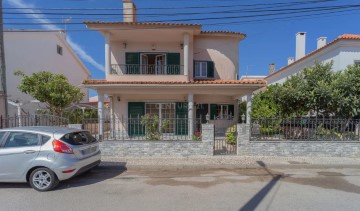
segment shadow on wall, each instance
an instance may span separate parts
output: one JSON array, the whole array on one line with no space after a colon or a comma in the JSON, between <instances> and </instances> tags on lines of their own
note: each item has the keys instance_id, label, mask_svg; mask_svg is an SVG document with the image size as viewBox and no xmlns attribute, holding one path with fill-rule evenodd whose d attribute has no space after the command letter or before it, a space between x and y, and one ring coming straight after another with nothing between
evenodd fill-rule
<instances>
[{"instance_id":1,"label":"shadow on wall","mask_svg":"<svg viewBox=\"0 0 360 211\"><path fill-rule=\"evenodd\" d=\"M214 61L215 63L214 75L215 79L225 78L224 77L224 73L221 74L220 71L224 71L228 72L230 68L231 69L234 69L237 74L237 68L236 68L238 60L237 54L238 56L238 47L234 48L233 47L234 43L235 44L233 40L222 42L215 40L214 42L206 42L206 49L204 48L194 48L194 61ZM217 53L212 53L212 55L209 54L209 50ZM231 49L236 49L236 53Z\"/></svg>"}]
</instances>

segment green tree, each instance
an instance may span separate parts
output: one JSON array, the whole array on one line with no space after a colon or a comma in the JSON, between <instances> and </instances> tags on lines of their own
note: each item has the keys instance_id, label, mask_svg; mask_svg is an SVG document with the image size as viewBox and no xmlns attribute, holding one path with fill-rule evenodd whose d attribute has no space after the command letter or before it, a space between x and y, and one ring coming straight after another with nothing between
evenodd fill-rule
<instances>
[{"instance_id":1,"label":"green tree","mask_svg":"<svg viewBox=\"0 0 360 211\"><path fill-rule=\"evenodd\" d=\"M342 73L337 75L337 76L333 83L333 94L336 105L335 115L344 118L354 118L360 116L360 65L351 65Z\"/></svg>"},{"instance_id":2,"label":"green tree","mask_svg":"<svg viewBox=\"0 0 360 211\"><path fill-rule=\"evenodd\" d=\"M314 66L305 68L301 74L303 77L303 87L301 87L306 97L305 100L305 108L309 111L315 111L317 116L320 112L323 116L327 116L335 110L335 102L333 92L333 83L340 73L333 73L332 68L333 62L323 64L318 62L316 62Z\"/></svg>"},{"instance_id":3,"label":"green tree","mask_svg":"<svg viewBox=\"0 0 360 211\"><path fill-rule=\"evenodd\" d=\"M28 94L40 102L45 104L51 113L60 116L62 116L64 109L72 103L76 103L80 102L83 98L85 94L81 92L79 88L74 86L70 84L65 76L61 74L54 74L46 71L38 72L34 73L30 76L25 75L22 71L19 70L14 73L14 75L22 77L22 79L18 87L21 92Z\"/></svg>"},{"instance_id":4,"label":"green tree","mask_svg":"<svg viewBox=\"0 0 360 211\"><path fill-rule=\"evenodd\" d=\"M279 106L274 100L274 93L279 87L279 85L271 85L266 90L259 93L255 95L252 102L252 106L251 117L255 119L266 118L271 118L278 117L280 114Z\"/></svg>"}]
</instances>

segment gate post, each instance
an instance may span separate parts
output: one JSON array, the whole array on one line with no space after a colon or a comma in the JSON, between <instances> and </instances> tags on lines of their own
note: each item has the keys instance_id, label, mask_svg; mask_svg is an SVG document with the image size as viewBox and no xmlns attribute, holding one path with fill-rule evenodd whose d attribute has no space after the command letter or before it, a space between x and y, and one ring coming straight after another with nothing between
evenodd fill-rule
<instances>
[{"instance_id":1,"label":"gate post","mask_svg":"<svg viewBox=\"0 0 360 211\"><path fill-rule=\"evenodd\" d=\"M240 153L241 147L249 144L250 142L250 128L251 130L250 124L237 124L237 146L238 144L237 151L237 155L241 154Z\"/></svg>"},{"instance_id":2,"label":"gate post","mask_svg":"<svg viewBox=\"0 0 360 211\"><path fill-rule=\"evenodd\" d=\"M207 151L206 155L211 155L211 157L214 153L213 150L215 138L215 135L214 124L202 124L202 142L206 142L207 145L208 143Z\"/></svg>"}]
</instances>

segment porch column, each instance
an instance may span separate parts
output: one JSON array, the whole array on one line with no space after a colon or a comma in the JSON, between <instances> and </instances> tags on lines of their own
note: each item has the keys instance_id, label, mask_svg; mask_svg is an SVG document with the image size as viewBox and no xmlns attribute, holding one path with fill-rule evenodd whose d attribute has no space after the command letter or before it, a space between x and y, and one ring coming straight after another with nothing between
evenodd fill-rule
<instances>
[{"instance_id":1,"label":"porch column","mask_svg":"<svg viewBox=\"0 0 360 211\"><path fill-rule=\"evenodd\" d=\"M111 96L110 99L110 119L111 137L114 139L116 139L115 134L115 123L114 108L114 96Z\"/></svg>"},{"instance_id":2,"label":"porch column","mask_svg":"<svg viewBox=\"0 0 360 211\"><path fill-rule=\"evenodd\" d=\"M183 51L184 49L184 75L187 76L188 76L189 70L189 46L190 40L189 35L190 34L186 33L184 35Z\"/></svg>"},{"instance_id":3,"label":"porch column","mask_svg":"<svg viewBox=\"0 0 360 211\"><path fill-rule=\"evenodd\" d=\"M234 117L234 121L239 122L239 108L238 99L235 99L234 106L234 115L233 113Z\"/></svg>"},{"instance_id":4,"label":"porch column","mask_svg":"<svg viewBox=\"0 0 360 211\"><path fill-rule=\"evenodd\" d=\"M191 136L192 136L194 131L193 128L194 124L193 123L193 119L194 111L193 113L194 105L193 98L193 94L188 94L188 120L189 124L188 125L189 131L188 135Z\"/></svg>"},{"instance_id":5,"label":"porch column","mask_svg":"<svg viewBox=\"0 0 360 211\"><path fill-rule=\"evenodd\" d=\"M110 74L111 70L111 53L110 38L110 34L108 31L105 35L105 72L106 74Z\"/></svg>"},{"instance_id":6,"label":"porch column","mask_svg":"<svg viewBox=\"0 0 360 211\"><path fill-rule=\"evenodd\" d=\"M104 136L104 96L103 94L98 92L98 127L99 139L102 140L103 140Z\"/></svg>"},{"instance_id":7,"label":"porch column","mask_svg":"<svg viewBox=\"0 0 360 211\"><path fill-rule=\"evenodd\" d=\"M250 94L246 96L246 124L250 124L250 118L252 117L250 117L252 106L252 94Z\"/></svg>"}]
</instances>

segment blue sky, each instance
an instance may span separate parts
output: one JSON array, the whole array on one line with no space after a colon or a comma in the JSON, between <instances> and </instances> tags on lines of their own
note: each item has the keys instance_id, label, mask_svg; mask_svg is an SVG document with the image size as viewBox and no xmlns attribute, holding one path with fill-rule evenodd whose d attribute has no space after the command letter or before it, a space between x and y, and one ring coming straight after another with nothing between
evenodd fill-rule
<instances>
[{"instance_id":1,"label":"blue sky","mask_svg":"<svg viewBox=\"0 0 360 211\"><path fill-rule=\"evenodd\" d=\"M277 70L287 64L287 57L295 57L295 33L300 32L307 32L306 53L312 52L316 47L316 41L319 36L328 36L328 42L345 33L360 34L360 7L349 11L341 13L329 11L320 16L310 16L298 17L304 14L289 14L299 16L289 20L278 20L259 22L216 25L211 24L225 22L237 22L247 20L255 20L260 19L255 17L247 19L234 18L230 19L182 21L186 23L202 23L204 30L226 30L247 33L247 38L240 43L240 75L267 75L269 63L275 63ZM39 14L43 18L58 18L49 20L55 25L5 25L5 28L50 29L64 28L63 24L56 24L62 22L61 18L72 17L71 24L67 24L68 33L73 46L91 72L93 78L98 79L104 78L105 74L100 70L104 64L104 39L98 32L86 31L85 25L75 24L85 20L122 21L121 11L61 11L59 12L88 13L119 13L119 16L97 16L55 15ZM290 2L285 0L196 0L134 0L141 15L138 21L149 21L182 19L211 17L220 18L239 15L243 14L224 14L175 16L173 15L159 18L146 16L146 14L165 13L209 12L242 9L247 7L239 7L200 9L147 10L142 8L177 7L225 5L231 5L265 3ZM21 7L21 6L41 8L122 8L122 0L15 0L3 0L3 7L8 8ZM40 19L29 19L35 16L19 14L4 14L4 23L34 23ZM294 6L290 8L302 8L320 6L328 6L350 4L360 4L359 0L335 0L327 3ZM5 10L5 12L23 12L27 10ZM272 9L272 5L261 6L262 9ZM37 10L38 13L49 12L58 12L54 11ZM10 19L15 17L28 19Z\"/></svg>"}]
</instances>

